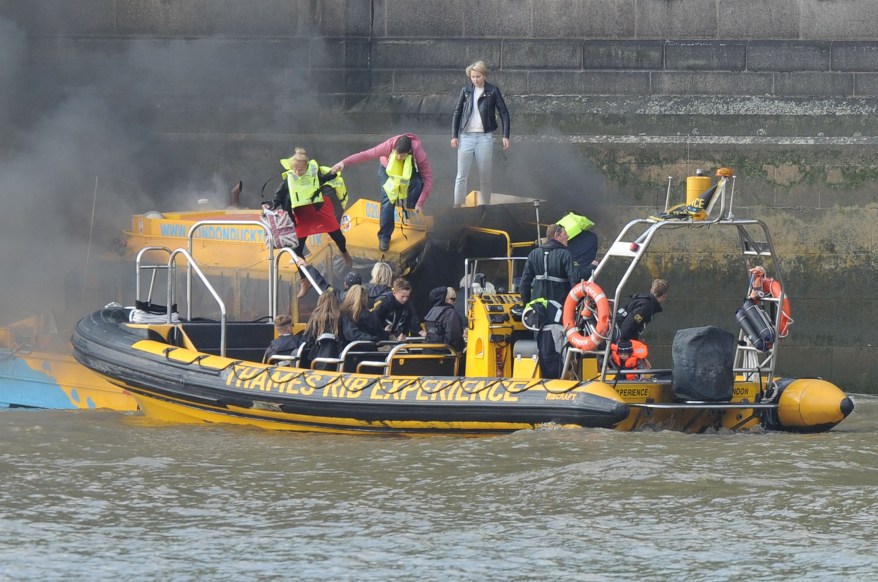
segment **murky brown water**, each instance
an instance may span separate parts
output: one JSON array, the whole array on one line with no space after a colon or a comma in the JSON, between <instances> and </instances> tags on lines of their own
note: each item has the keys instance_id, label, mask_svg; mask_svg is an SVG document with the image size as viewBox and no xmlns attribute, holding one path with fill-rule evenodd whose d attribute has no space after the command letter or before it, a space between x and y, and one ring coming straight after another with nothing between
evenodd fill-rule
<instances>
[{"instance_id":1,"label":"murky brown water","mask_svg":"<svg viewBox=\"0 0 878 582\"><path fill-rule=\"evenodd\" d=\"M162 580L249 579L334 580L439 579L498 580L871 580L878 570L878 396L855 396L856 412L836 430L819 436L775 433L687 435L669 432L620 433L603 430L549 430L478 439L359 437L277 433L231 427L153 424L139 415L94 411L3 411L0 420L0 580L128 578Z\"/></svg>"}]
</instances>

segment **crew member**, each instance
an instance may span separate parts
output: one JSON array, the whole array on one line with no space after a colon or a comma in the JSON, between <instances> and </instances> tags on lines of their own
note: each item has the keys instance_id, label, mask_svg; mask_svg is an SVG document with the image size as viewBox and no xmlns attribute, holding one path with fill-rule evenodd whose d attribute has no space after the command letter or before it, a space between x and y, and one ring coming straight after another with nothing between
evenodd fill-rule
<instances>
[{"instance_id":1,"label":"crew member","mask_svg":"<svg viewBox=\"0 0 878 582\"><path fill-rule=\"evenodd\" d=\"M642 339L642 335L647 325L652 319L654 315L662 311L662 305L668 295L668 282L662 279L654 279L651 285L649 293L633 295L631 300L617 313L617 321L621 317L619 325L619 348L623 349L623 342Z\"/></svg>"},{"instance_id":2,"label":"crew member","mask_svg":"<svg viewBox=\"0 0 878 582\"><path fill-rule=\"evenodd\" d=\"M395 206L401 206L401 217L407 217L406 209L412 209L420 215L432 189L433 179L429 160L418 135L408 133L393 137L375 147L346 157L331 168L332 172L340 172L347 166L377 159L379 160L379 178L382 190L378 238L379 242L379 250L383 252L388 250L392 234L395 228Z\"/></svg>"},{"instance_id":3,"label":"crew member","mask_svg":"<svg viewBox=\"0 0 878 582\"><path fill-rule=\"evenodd\" d=\"M598 237L591 229L595 224L586 217L569 212L556 223L564 227L567 232L569 238L567 247L573 257L578 274L577 280L588 280L598 263L596 258L598 247Z\"/></svg>"},{"instance_id":4,"label":"crew member","mask_svg":"<svg viewBox=\"0 0 878 582\"><path fill-rule=\"evenodd\" d=\"M523 302L533 308L536 312L546 314L538 319L536 336L540 358L541 374L543 378L559 378L561 374L561 351L566 340L561 320L563 305L569 292L578 279L572 256L567 248L568 236L564 227L556 224L552 224L547 227L546 236L547 242L532 251L527 259L521 281L521 294Z\"/></svg>"},{"instance_id":5,"label":"crew member","mask_svg":"<svg viewBox=\"0 0 878 582\"><path fill-rule=\"evenodd\" d=\"M436 287L430 292L429 297L432 306L424 318L426 329L425 342L430 343L442 343L450 346L459 352L463 350L465 346L463 334L463 320L454 307L457 296L457 292L452 287Z\"/></svg>"}]
</instances>

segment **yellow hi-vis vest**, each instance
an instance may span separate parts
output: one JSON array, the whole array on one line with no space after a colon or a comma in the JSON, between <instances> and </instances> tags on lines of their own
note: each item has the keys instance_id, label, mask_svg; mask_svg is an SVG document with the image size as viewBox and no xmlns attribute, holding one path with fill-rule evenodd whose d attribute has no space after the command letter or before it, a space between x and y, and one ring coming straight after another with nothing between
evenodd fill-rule
<instances>
[{"instance_id":1,"label":"yellow hi-vis vest","mask_svg":"<svg viewBox=\"0 0 878 582\"><path fill-rule=\"evenodd\" d=\"M323 174L331 173L331 167L319 166L315 160L310 160L304 174L300 177L292 172L292 159L284 159L279 161L286 170L281 176L287 181L288 189L290 194L291 208L294 208L310 204L315 204L323 201L318 171ZM334 189L343 209L348 205L348 197L345 183L340 173L335 178L324 183Z\"/></svg>"},{"instance_id":2,"label":"yellow hi-vis vest","mask_svg":"<svg viewBox=\"0 0 878 582\"><path fill-rule=\"evenodd\" d=\"M578 215L571 212L564 216L556 223L564 228L568 235L568 239L572 239L582 232L587 230L595 224L585 216Z\"/></svg>"},{"instance_id":3,"label":"yellow hi-vis vest","mask_svg":"<svg viewBox=\"0 0 878 582\"><path fill-rule=\"evenodd\" d=\"M383 189L391 203L396 203L396 201L407 196L407 192L413 169L413 157L410 153L401 161L397 159L397 155L394 149L388 158L386 170L388 178L383 185Z\"/></svg>"}]
</instances>

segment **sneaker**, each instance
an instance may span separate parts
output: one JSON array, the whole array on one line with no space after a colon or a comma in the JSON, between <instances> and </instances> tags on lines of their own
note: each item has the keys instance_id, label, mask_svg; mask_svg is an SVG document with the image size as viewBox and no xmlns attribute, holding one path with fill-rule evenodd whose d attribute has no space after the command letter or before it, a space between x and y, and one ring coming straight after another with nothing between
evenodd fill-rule
<instances>
[{"instance_id":1,"label":"sneaker","mask_svg":"<svg viewBox=\"0 0 878 582\"><path fill-rule=\"evenodd\" d=\"M381 252L385 252L389 250L389 240L387 239L379 239L379 249Z\"/></svg>"}]
</instances>

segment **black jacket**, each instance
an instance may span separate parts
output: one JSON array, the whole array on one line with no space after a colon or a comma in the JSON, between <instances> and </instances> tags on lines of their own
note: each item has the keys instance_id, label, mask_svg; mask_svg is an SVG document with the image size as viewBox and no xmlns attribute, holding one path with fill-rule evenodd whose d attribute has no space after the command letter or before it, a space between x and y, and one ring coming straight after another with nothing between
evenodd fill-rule
<instances>
[{"instance_id":1,"label":"black jacket","mask_svg":"<svg viewBox=\"0 0 878 582\"><path fill-rule=\"evenodd\" d=\"M535 298L543 298L563 305L572 286L578 282L577 274L572 256L566 247L556 240L552 239L532 251L527 259L521 281L521 294L524 305L528 303Z\"/></svg>"},{"instance_id":2,"label":"black jacket","mask_svg":"<svg viewBox=\"0 0 878 582\"><path fill-rule=\"evenodd\" d=\"M289 334L279 336L270 343L266 350L263 358L263 362L267 362L270 357L274 355L283 355L285 356L294 355L303 341L301 337Z\"/></svg>"},{"instance_id":3,"label":"black jacket","mask_svg":"<svg viewBox=\"0 0 878 582\"><path fill-rule=\"evenodd\" d=\"M386 297L392 294L391 288L383 284L371 283L367 283L366 288L368 305L369 309L374 308L376 302L380 299L386 299Z\"/></svg>"},{"instance_id":4,"label":"black jacket","mask_svg":"<svg viewBox=\"0 0 878 582\"><path fill-rule=\"evenodd\" d=\"M462 319L453 306L445 303L446 287L439 287L430 292L430 299L433 305L424 318L426 330L425 343L442 343L450 346L461 352L465 346L463 335L463 326Z\"/></svg>"},{"instance_id":5,"label":"black jacket","mask_svg":"<svg viewBox=\"0 0 878 582\"><path fill-rule=\"evenodd\" d=\"M398 302L392 293L380 297L372 311L381 326L385 329L389 326L391 335L395 336L404 333L409 336L414 336L419 334L420 330L420 321L416 312L412 301L410 300L403 304Z\"/></svg>"},{"instance_id":6,"label":"black jacket","mask_svg":"<svg viewBox=\"0 0 878 582\"><path fill-rule=\"evenodd\" d=\"M342 313L340 319L340 332L345 343L349 343L355 341L371 341L375 342L385 339L385 335L375 316L370 312L364 310L356 322L346 313Z\"/></svg>"},{"instance_id":7,"label":"black jacket","mask_svg":"<svg viewBox=\"0 0 878 582\"><path fill-rule=\"evenodd\" d=\"M651 320L654 315L662 311L662 307L659 301L651 293L634 295L622 310L619 310L617 317L624 317L619 324L619 340L624 340L639 339L646 326Z\"/></svg>"},{"instance_id":8,"label":"black jacket","mask_svg":"<svg viewBox=\"0 0 878 582\"><path fill-rule=\"evenodd\" d=\"M503 128L503 137L510 138L510 118L508 110L502 96L500 89L496 86L486 82L484 86L484 91L478 102L478 108L481 118L485 133L495 131L498 127L495 114L499 112ZM459 138L461 129L466 127L472 113L472 107L474 87L470 81L462 89L453 115L452 128L452 134L453 138Z\"/></svg>"}]
</instances>

